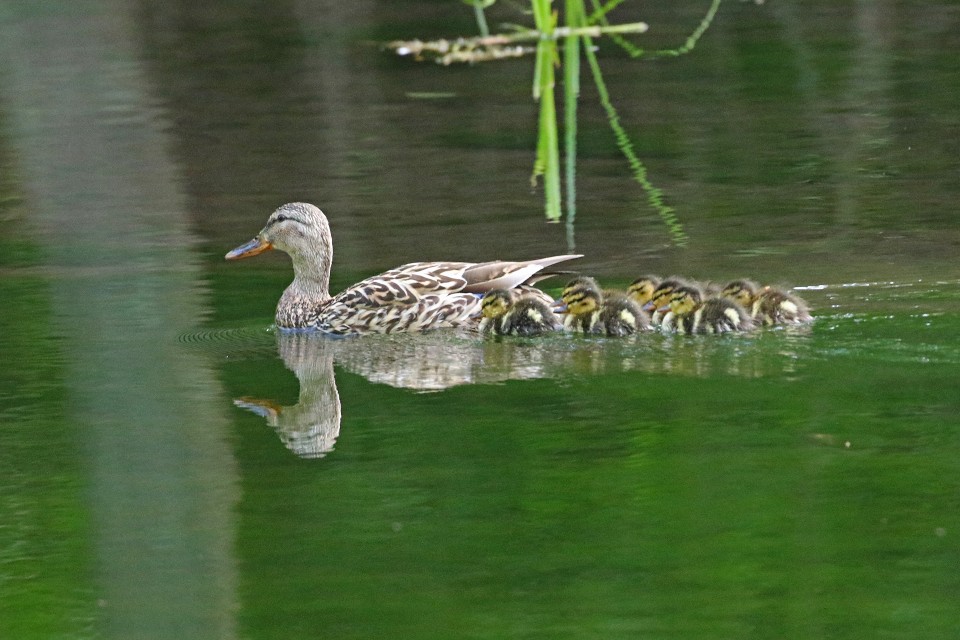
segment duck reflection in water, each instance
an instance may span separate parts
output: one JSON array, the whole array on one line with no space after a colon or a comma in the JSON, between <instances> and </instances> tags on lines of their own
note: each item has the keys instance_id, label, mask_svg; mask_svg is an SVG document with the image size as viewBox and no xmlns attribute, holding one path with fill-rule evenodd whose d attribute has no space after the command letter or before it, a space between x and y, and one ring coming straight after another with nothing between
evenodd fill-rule
<instances>
[{"instance_id":1,"label":"duck reflection in water","mask_svg":"<svg viewBox=\"0 0 960 640\"><path fill-rule=\"evenodd\" d=\"M421 392L436 392L459 385L500 383L510 380L555 379L636 371L656 375L677 375L707 377L718 374L752 377L793 372L801 358L804 332L777 332L750 339L724 340L720 337L682 340L678 336L650 333L612 340L602 336L580 338L559 332L538 338L502 337L480 338L476 333L452 331L391 335L373 335L360 338L332 338L316 332L276 332L277 350L286 367L298 378L300 388L297 404L282 407L273 400L244 397L234 400L235 405L263 416L289 450L303 458L321 458L333 451L341 430L341 405L334 368L364 377L368 382Z\"/></svg>"},{"instance_id":2,"label":"duck reflection in water","mask_svg":"<svg viewBox=\"0 0 960 640\"><path fill-rule=\"evenodd\" d=\"M279 354L286 367L294 373L300 382L299 396L296 405L283 407L271 400L243 397L233 400L236 406L249 410L266 418L268 424L275 429L285 446L298 456L305 458L320 458L332 451L340 432L341 418L341 405L335 380L333 364L335 343L319 336L301 332L277 332L277 343Z\"/></svg>"},{"instance_id":3,"label":"duck reflection in water","mask_svg":"<svg viewBox=\"0 0 960 640\"><path fill-rule=\"evenodd\" d=\"M277 331L276 336L278 352L285 365L298 378L300 389L296 405L282 406L272 400L246 396L234 400L235 405L263 416L276 431L286 447L302 458L320 458L332 451L340 432L341 405L336 382L334 364L373 383L422 392L433 392L464 384L490 384L512 379L532 379L556 375L566 350L547 350L536 348L527 341L503 343L478 343L475 335L455 332L440 332L391 336L368 336L361 339L332 338L317 332Z\"/></svg>"}]
</instances>

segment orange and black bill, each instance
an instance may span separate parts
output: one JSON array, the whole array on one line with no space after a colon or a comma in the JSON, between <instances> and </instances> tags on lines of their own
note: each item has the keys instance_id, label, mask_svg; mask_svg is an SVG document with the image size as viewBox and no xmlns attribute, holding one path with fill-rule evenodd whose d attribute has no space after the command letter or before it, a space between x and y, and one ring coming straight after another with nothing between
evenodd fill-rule
<instances>
[{"instance_id":1,"label":"orange and black bill","mask_svg":"<svg viewBox=\"0 0 960 640\"><path fill-rule=\"evenodd\" d=\"M237 247L226 254L224 259L231 260L241 259L257 255L273 248L272 244L262 239L258 236L244 244Z\"/></svg>"}]
</instances>

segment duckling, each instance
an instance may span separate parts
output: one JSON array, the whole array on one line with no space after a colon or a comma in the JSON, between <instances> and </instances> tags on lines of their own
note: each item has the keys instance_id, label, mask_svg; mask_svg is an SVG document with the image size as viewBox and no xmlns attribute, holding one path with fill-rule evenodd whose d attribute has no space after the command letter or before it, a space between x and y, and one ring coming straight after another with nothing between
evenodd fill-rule
<instances>
[{"instance_id":1,"label":"duckling","mask_svg":"<svg viewBox=\"0 0 960 640\"><path fill-rule=\"evenodd\" d=\"M669 302L674 290L679 287L689 285L686 281L677 277L671 277L660 282L653 290L648 301L643 308L650 313L651 325L659 326L665 316L669 311Z\"/></svg>"},{"instance_id":2,"label":"duckling","mask_svg":"<svg viewBox=\"0 0 960 640\"><path fill-rule=\"evenodd\" d=\"M530 337L539 336L545 333L562 329L561 325L554 313L540 298L530 295L521 295L517 300L509 290L497 289L486 293L481 301L481 312L483 316L478 329L483 333L492 333L498 335L513 335Z\"/></svg>"},{"instance_id":3,"label":"duckling","mask_svg":"<svg viewBox=\"0 0 960 640\"><path fill-rule=\"evenodd\" d=\"M607 336L616 337L623 337L642 331L651 330L649 315L638 304L623 294L612 294L603 299L599 320L600 325L604 328Z\"/></svg>"},{"instance_id":4,"label":"duckling","mask_svg":"<svg viewBox=\"0 0 960 640\"><path fill-rule=\"evenodd\" d=\"M751 311L759 289L760 287L753 281L745 279L741 279L732 281L725 285L721 292L721 297L730 299L738 303L746 310Z\"/></svg>"},{"instance_id":5,"label":"duckling","mask_svg":"<svg viewBox=\"0 0 960 640\"><path fill-rule=\"evenodd\" d=\"M734 331L747 331L754 328L753 322L743 307L730 299L715 297L705 299L699 288L689 285L676 287L671 295L669 303L670 312L663 319L662 330L689 333L722 333Z\"/></svg>"},{"instance_id":6,"label":"duckling","mask_svg":"<svg viewBox=\"0 0 960 640\"><path fill-rule=\"evenodd\" d=\"M627 289L627 296L642 307L647 304L651 300L654 290L658 287L661 282L660 277L655 275L645 275L639 277L630 284Z\"/></svg>"},{"instance_id":7,"label":"duckling","mask_svg":"<svg viewBox=\"0 0 960 640\"><path fill-rule=\"evenodd\" d=\"M749 280L742 279L730 282L722 290L722 296L735 301L744 307L755 321L768 326L779 325L804 324L813 321L807 303L793 293L769 286L761 287Z\"/></svg>"},{"instance_id":8,"label":"duckling","mask_svg":"<svg viewBox=\"0 0 960 640\"><path fill-rule=\"evenodd\" d=\"M623 294L604 293L594 279L587 277L578 277L568 283L562 293L561 300L566 306L566 317L563 324L567 330L586 334L603 334L613 337L622 337L651 328L649 318L638 304Z\"/></svg>"}]
</instances>

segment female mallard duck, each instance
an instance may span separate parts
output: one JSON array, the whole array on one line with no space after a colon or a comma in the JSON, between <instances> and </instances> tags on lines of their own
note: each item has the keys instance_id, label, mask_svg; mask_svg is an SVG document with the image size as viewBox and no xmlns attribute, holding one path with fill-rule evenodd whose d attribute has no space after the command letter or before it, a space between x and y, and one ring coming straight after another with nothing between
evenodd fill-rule
<instances>
[{"instance_id":1,"label":"female mallard duck","mask_svg":"<svg viewBox=\"0 0 960 640\"><path fill-rule=\"evenodd\" d=\"M539 336L549 332L561 330L562 326L551 308L538 296L523 294L517 297L510 291L503 289L496 289L486 293L481 300L481 312L483 316L479 327L480 333L492 333L498 335L513 335L530 337Z\"/></svg>"},{"instance_id":2,"label":"female mallard duck","mask_svg":"<svg viewBox=\"0 0 960 640\"><path fill-rule=\"evenodd\" d=\"M567 330L586 334L603 334L613 337L627 336L650 328L649 317L638 304L623 294L604 293L594 279L587 277L578 277L566 284L560 299L566 307L566 317L563 324Z\"/></svg>"},{"instance_id":3,"label":"female mallard duck","mask_svg":"<svg viewBox=\"0 0 960 640\"><path fill-rule=\"evenodd\" d=\"M366 279L331 297L328 289L332 256L332 239L327 219L320 209L308 203L288 203L272 213L264 227L255 238L225 254L228 260L244 258L275 248L288 253L293 262L294 280L281 295L276 312L276 326L286 329L313 329L336 335L405 332L456 326L469 323L480 307L480 294L496 288L513 289L545 275L545 268L581 255L563 255L522 262L421 262L407 264Z\"/></svg>"},{"instance_id":4,"label":"female mallard duck","mask_svg":"<svg viewBox=\"0 0 960 640\"><path fill-rule=\"evenodd\" d=\"M730 282L723 289L721 295L738 303L745 308L756 322L766 325L788 325L809 323L813 319L810 313L808 305L801 298L790 292L770 286L761 287L749 280L742 279Z\"/></svg>"},{"instance_id":5,"label":"female mallard duck","mask_svg":"<svg viewBox=\"0 0 960 640\"><path fill-rule=\"evenodd\" d=\"M699 288L691 285L684 285L674 288L669 301L669 311L662 321L662 330L690 333L723 333L735 331L747 331L754 328L754 324L745 310L734 301L724 298L714 297L705 299Z\"/></svg>"}]
</instances>

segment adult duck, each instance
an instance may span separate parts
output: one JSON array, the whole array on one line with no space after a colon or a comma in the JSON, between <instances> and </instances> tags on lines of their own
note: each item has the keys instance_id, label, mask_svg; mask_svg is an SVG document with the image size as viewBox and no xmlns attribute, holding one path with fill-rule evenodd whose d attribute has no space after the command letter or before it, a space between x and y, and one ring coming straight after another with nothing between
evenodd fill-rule
<instances>
[{"instance_id":1,"label":"adult duck","mask_svg":"<svg viewBox=\"0 0 960 640\"><path fill-rule=\"evenodd\" d=\"M275 210L256 237L226 254L227 261L245 258L276 248L290 255L295 277L279 299L275 317L276 325L282 329L310 329L337 335L356 335L370 333L413 332L437 328L454 327L475 322L482 294L493 289L513 289L529 284L549 274L545 269L555 264L582 256L564 255L519 262L419 262L406 264L354 284L335 296L330 295L329 284L333 250L332 237L327 219L320 209L309 203L288 203Z\"/></svg>"}]
</instances>

